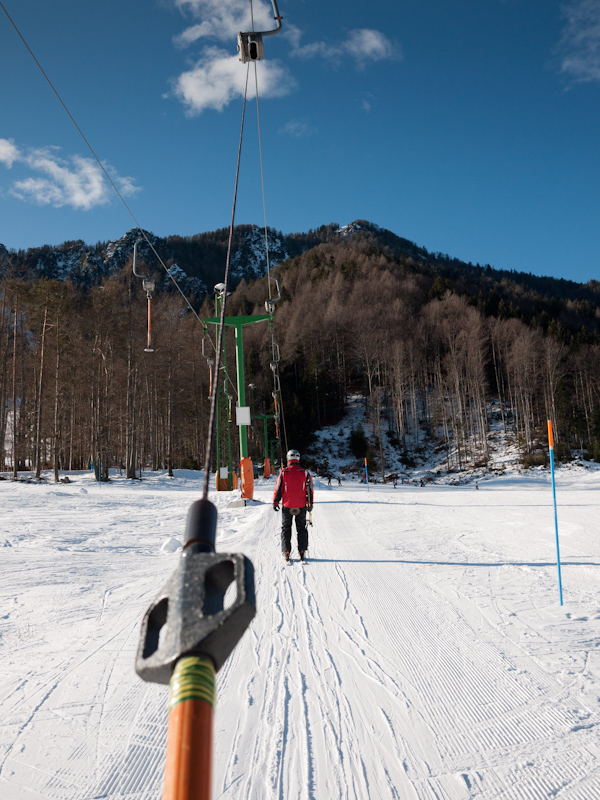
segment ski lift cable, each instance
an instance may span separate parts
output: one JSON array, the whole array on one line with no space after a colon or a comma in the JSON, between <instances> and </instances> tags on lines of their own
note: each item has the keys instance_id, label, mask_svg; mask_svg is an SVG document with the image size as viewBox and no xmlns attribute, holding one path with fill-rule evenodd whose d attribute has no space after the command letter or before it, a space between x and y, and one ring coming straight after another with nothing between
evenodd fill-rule
<instances>
[{"instance_id":1,"label":"ski lift cable","mask_svg":"<svg viewBox=\"0 0 600 800\"><path fill-rule=\"evenodd\" d=\"M105 167L102 163L88 140L40 63L4 5L0 0L0 6L35 63L44 77L66 113L108 181L132 219L146 242L196 318L204 327L204 324L174 277L158 253L150 240Z\"/></svg>"},{"instance_id":2,"label":"ski lift cable","mask_svg":"<svg viewBox=\"0 0 600 800\"><path fill-rule=\"evenodd\" d=\"M123 205L134 222L141 235L141 238L145 241L173 284L180 294L189 309L207 333L208 328L194 308L171 271L166 265L154 246L103 164L75 119L71 113L51 80L32 50L1 0L0 6L19 37L77 131ZM271 32L263 32L263 36L278 32L281 27L281 17L277 16L274 19L278 20L278 28ZM236 392L235 385L227 371L225 371L229 382ZM216 353L216 346L210 337L209 339ZM277 15L276 0L272 0ZM261 152L261 176L262 174L262 150ZM267 272L268 270L268 249L267 251ZM264 199L264 180L263 182L263 201ZM270 281L269 282L269 294L271 294ZM146 277L138 274L137 277Z\"/></svg>"},{"instance_id":3,"label":"ski lift cable","mask_svg":"<svg viewBox=\"0 0 600 800\"><path fill-rule=\"evenodd\" d=\"M147 244L158 261L180 294L189 309L207 333L209 328L202 320L181 288L178 282L159 254L114 182L66 105L55 87L28 44L21 32L3 4L0 0L0 6L55 95L74 126L125 208L133 220L141 236L133 246L143 239ZM225 371L228 380L235 391L235 385L227 371ZM210 337L209 339L216 353L216 346ZM148 277L137 274L136 276L141 278ZM150 347L148 344L148 352Z\"/></svg>"},{"instance_id":4,"label":"ski lift cable","mask_svg":"<svg viewBox=\"0 0 600 800\"><path fill-rule=\"evenodd\" d=\"M37 58L2 1L0 0L0 5L7 18L66 113L124 207L134 222L142 237L149 247L184 300L190 310L206 331L207 327L193 307L174 276L166 265L147 235L137 218L113 180L75 119L48 75ZM281 19L277 7L276 0L271 0L276 14L275 18L279 26L272 31L262 32L262 35L271 35L278 32L281 28ZM226 275L228 276L232 239L232 230L230 230L227 258ZM234 201L234 214L237 192L237 186L239 174L239 153L238 155L238 171L236 175L236 183ZM244 99L243 116L245 111L248 77L247 73ZM227 379L233 387L233 382L226 371ZM211 339L210 340L218 357L217 349ZM240 138L240 151L241 149L241 136ZM220 334L219 340L223 339Z\"/></svg>"},{"instance_id":5,"label":"ski lift cable","mask_svg":"<svg viewBox=\"0 0 600 800\"><path fill-rule=\"evenodd\" d=\"M255 88L257 112L258 136L262 194L265 244L266 260L268 288L269 299L272 298L270 272L270 260L267 223L264 176L260 114L259 98L257 74L257 65L255 61L254 66ZM254 28L254 20L252 19L253 30ZM252 9L252 0L250 0L251 4Z\"/></svg>"},{"instance_id":6,"label":"ski lift cable","mask_svg":"<svg viewBox=\"0 0 600 800\"><path fill-rule=\"evenodd\" d=\"M216 694L216 674L240 639L256 612L254 572L251 562L241 554L218 554L216 550L217 508L208 499L209 473L217 419L217 392L212 393L207 435L203 495L189 509L182 555L178 568L144 616L135 669L144 680L170 684L169 719L165 765L164 796L181 800L210 800L211 790L213 717ZM215 373L217 382L223 353L227 295L249 75L249 66L246 75L234 192L221 305ZM236 600L226 611L223 606L223 590L234 581L236 588ZM249 60L257 54L256 43L249 41Z\"/></svg>"},{"instance_id":7,"label":"ski lift cable","mask_svg":"<svg viewBox=\"0 0 600 800\"><path fill-rule=\"evenodd\" d=\"M202 355L207 361L209 369L211 373L214 365L214 358L205 352L204 342L207 338L216 355L217 344L214 343L211 337L207 326L205 326L205 330L202 341ZM230 375L227 369L224 365L221 365L220 369L225 375L227 381L230 385L237 400L238 394L237 388ZM212 392L208 395L212 398Z\"/></svg>"},{"instance_id":8,"label":"ski lift cable","mask_svg":"<svg viewBox=\"0 0 600 800\"><path fill-rule=\"evenodd\" d=\"M220 371L225 327L226 306L230 267L233 234L239 178L241 156L249 73L249 63L246 76L238 151L235 182L225 270L223 282L224 286L222 297L218 341L216 349L215 374L217 377ZM214 439L218 392L214 392L211 400L204 468L204 478L202 500L208 500L211 459Z\"/></svg>"},{"instance_id":9,"label":"ski lift cable","mask_svg":"<svg viewBox=\"0 0 600 800\"><path fill-rule=\"evenodd\" d=\"M272 293L272 285L270 273L270 261L266 207L266 198L264 176L262 143L260 113L259 95L256 60L254 63L255 90L256 98L259 152L260 162L261 181L264 225L264 232L267 273L268 295L269 299L267 305L271 317L270 324L271 331L272 359L274 382L275 404L279 395L279 405L281 413L286 453L288 449L287 442L287 435L278 367L279 357L279 347L275 341L272 322L273 322L274 303ZM276 20L279 26L273 33L277 32L281 26L281 19L277 7L276 0L272 0ZM253 0L250 0L252 31L254 31ZM280 299L279 285L276 280L277 290L277 296L276 301ZM281 437L278 436L280 444L281 451Z\"/></svg>"}]
</instances>

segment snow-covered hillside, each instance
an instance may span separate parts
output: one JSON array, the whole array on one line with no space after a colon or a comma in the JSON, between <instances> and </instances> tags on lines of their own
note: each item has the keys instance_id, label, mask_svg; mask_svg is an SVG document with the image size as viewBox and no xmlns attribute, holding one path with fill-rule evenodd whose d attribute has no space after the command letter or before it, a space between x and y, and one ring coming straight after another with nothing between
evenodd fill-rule
<instances>
[{"instance_id":1,"label":"snow-covered hillside","mask_svg":"<svg viewBox=\"0 0 600 800\"><path fill-rule=\"evenodd\" d=\"M488 410L489 429L487 436L488 458L475 465L472 458L466 458L464 469L457 471L453 457L452 469L448 471L448 456L445 448L439 442L423 432L418 443L408 434L406 439L412 463L407 465L398 441L393 442L386 417L382 413L380 423L368 409L363 395L353 395L348 398L347 411L341 422L323 427L316 432L314 441L306 453L318 465L322 475L330 475L334 479L339 475L359 477L364 473L364 460L352 454L350 444L352 432L362 428L377 466L371 470L370 478L372 482L395 479L399 482L410 482L416 485L433 482L439 485L464 485L488 479L495 476L549 475L550 464L529 469L522 465L522 447L516 442L513 430L504 430L497 401L491 401ZM600 464L583 460L575 450L572 461L560 465L564 472L583 470L592 472L600 469ZM383 477L381 466L383 459Z\"/></svg>"},{"instance_id":2,"label":"snow-covered hillside","mask_svg":"<svg viewBox=\"0 0 600 800\"><path fill-rule=\"evenodd\" d=\"M600 538L597 532L600 473L575 470L557 475L565 606L558 603L551 490L547 475L494 477L476 487L362 485L350 480L337 488L318 480L308 565L283 566L278 543L279 517L269 504L274 480L259 482L255 503L244 509L226 509L230 494L219 494L219 550L246 553L256 566L258 613L246 635L219 674L215 737L214 798L332 800L512 798L600 799ZM176 565L187 506L201 494L198 474L179 471L173 481L158 473L135 485L117 476L101 488L86 474L73 474L69 486L0 482L0 609L0 796L5 800L157 800L161 796L167 689L139 681L133 667L141 615Z\"/></svg>"}]
</instances>

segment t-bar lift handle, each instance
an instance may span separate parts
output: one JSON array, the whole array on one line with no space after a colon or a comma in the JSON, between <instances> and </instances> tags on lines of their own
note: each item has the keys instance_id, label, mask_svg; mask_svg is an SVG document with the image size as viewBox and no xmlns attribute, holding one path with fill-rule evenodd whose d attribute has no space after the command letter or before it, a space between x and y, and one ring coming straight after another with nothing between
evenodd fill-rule
<instances>
[{"instance_id":1,"label":"t-bar lift handle","mask_svg":"<svg viewBox=\"0 0 600 800\"><path fill-rule=\"evenodd\" d=\"M271 0L273 8L276 26L273 30L257 32L253 31L249 32L240 32L238 35L238 50L240 54L240 61L245 62L262 60L264 57L263 37L275 35L282 29L282 19L277 4L277 0Z\"/></svg>"}]
</instances>

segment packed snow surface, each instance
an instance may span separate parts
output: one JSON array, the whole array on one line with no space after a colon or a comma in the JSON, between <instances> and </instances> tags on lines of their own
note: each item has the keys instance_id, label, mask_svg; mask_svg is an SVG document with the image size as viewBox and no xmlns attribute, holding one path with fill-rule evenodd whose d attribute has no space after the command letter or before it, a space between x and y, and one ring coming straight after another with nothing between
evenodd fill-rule
<instances>
[{"instance_id":1,"label":"packed snow surface","mask_svg":"<svg viewBox=\"0 0 600 800\"><path fill-rule=\"evenodd\" d=\"M219 494L219 550L248 554L256 568L258 614L219 675L214 754L214 798L262 800L467 799L600 798L600 550L598 503L600 473L583 470L559 472L557 492L565 605L559 605L551 486L547 474L495 477L470 486L363 485L351 480L330 487L318 478L308 565L284 565L278 542L279 515L271 507L273 480L259 481L252 505L227 510L232 494ZM198 474L180 471L174 479L155 473L134 484L116 476L100 488L87 474L71 474L71 485L0 482L0 795L3 800L157 800L161 796L167 713L167 688L141 682L133 668L142 614L178 563L187 507L201 494Z\"/></svg>"}]
</instances>

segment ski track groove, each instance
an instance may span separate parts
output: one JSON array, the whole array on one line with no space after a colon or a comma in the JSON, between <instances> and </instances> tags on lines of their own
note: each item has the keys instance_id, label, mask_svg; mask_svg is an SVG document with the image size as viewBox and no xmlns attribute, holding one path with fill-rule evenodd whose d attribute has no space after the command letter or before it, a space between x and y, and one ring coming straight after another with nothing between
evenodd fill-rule
<instances>
[{"instance_id":1,"label":"ski track groove","mask_svg":"<svg viewBox=\"0 0 600 800\"><path fill-rule=\"evenodd\" d=\"M140 616L130 612L141 598L150 599L152 587L135 592L141 581L135 580L127 584L105 583L96 613L87 600L73 615L68 610L66 620L96 619L93 635L86 640L70 635L61 643L67 654L51 670L28 673L20 683L22 698L10 703L10 718L6 714L7 706L3 704L4 721L14 725L23 707L28 707L28 717L20 722L12 747L3 753L2 768L10 764L11 777L7 788L2 790L3 797L10 798L16 782L23 783L22 776L29 774L27 784L32 792L44 799L73 800L102 796L116 796L116 786L125 783L129 797L143 781L156 787L147 797L159 797L163 757L165 714L160 711L158 769L152 770L152 761L136 752L127 703L112 713L107 698L109 690L121 678L114 676L116 662L126 653L130 669L132 654L136 648ZM27 757L33 735L48 717L67 725L72 731L65 737L65 746L78 739L62 757L44 769L34 766ZM110 723L119 717L129 730L126 747L129 752L129 761L125 758L126 772L121 767L124 761L110 757L102 762L102 751L114 747ZM65 586L65 599L70 599L67 590L71 576L80 581L78 564L65 564L60 584L46 567L42 556L43 575L39 585L59 585L58 603ZM90 701L69 699L72 688L83 685L88 675L98 675ZM52 605L49 618L40 623L36 643L41 637L54 645L51 623L57 613ZM88 587L75 588L74 598L96 592L102 577L94 575ZM128 599L125 605L121 603L109 614L113 592L123 588ZM29 586L28 581L22 582L21 574L35 568L27 562L23 570L12 575L9 584ZM112 782L101 777L112 762L119 763ZM140 736L145 750L152 745L153 733L146 730ZM127 548L113 548L106 564L109 569L116 553L126 552ZM83 556L80 548L70 556L78 563ZM91 537L77 536L70 541L81 544ZM108 731L103 745L100 734L106 727ZM15 752L16 747L26 753L25 759ZM134 692L146 691L139 682ZM104 783L107 793L96 789ZM39 555L33 551L33 563ZM47 744L46 748L50 754L53 748ZM57 551L70 549L59 546Z\"/></svg>"},{"instance_id":2,"label":"ski track groove","mask_svg":"<svg viewBox=\"0 0 600 800\"><path fill-rule=\"evenodd\" d=\"M280 519L265 502L240 512L220 511L224 548L246 552L255 564L258 612L251 628L219 673L215 733L215 800L226 800L522 800L600 800L599 747L597 624L587 620L600 612L597 597L589 587L598 576L597 566L567 567L589 581L580 593L589 606L585 616L549 617L546 595L553 590L551 567L507 562L501 537L483 542L473 520L476 506L460 507L458 492L413 490L378 496L376 486L370 496L318 489L308 565L283 566L278 533ZM166 501L167 493L152 493L143 509L129 515L127 500L117 499L106 522L107 494L65 505L56 515L53 534L41 533L35 519L11 536L10 563L1 591L8 607L0 639L25 654L41 643L50 653L44 667L10 675L0 691L0 794L8 800L160 800L166 729L166 688L141 683L131 670L142 612L176 564L176 557L159 556L152 535L132 545L121 532L136 526L151 532L161 519L182 521L187 503ZM50 602L49 614L29 632L28 578L33 569ZM140 565L127 582L118 582L114 562L127 557L133 571L132 551ZM79 528L72 520L75 510L101 518L98 532ZM427 541L420 533L429 505L442 507L446 525L433 515ZM398 516L397 532L371 537L381 520L389 520L390 507ZM516 590L525 572L532 594L515 607ZM70 630L58 648L51 637L58 620ZM40 503L40 519L63 499L56 494ZM569 646L563 654L552 645L558 634ZM512 511L515 529L525 529L517 509ZM589 554L583 545L575 550L579 562ZM45 553L59 553L51 565L44 564ZM561 666L548 664L550 652Z\"/></svg>"}]
</instances>

